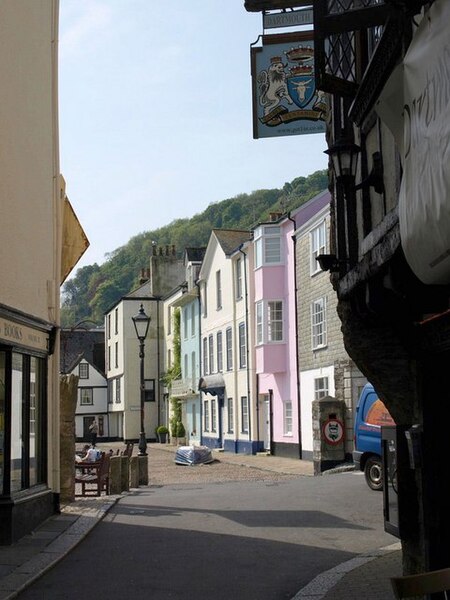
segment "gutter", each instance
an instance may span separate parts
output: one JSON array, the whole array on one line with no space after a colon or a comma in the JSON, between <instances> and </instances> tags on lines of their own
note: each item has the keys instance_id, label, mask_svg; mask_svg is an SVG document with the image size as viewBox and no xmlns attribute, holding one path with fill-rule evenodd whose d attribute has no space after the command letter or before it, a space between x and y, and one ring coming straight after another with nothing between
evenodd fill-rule
<instances>
[{"instance_id":1,"label":"gutter","mask_svg":"<svg viewBox=\"0 0 450 600\"><path fill-rule=\"evenodd\" d=\"M297 294L298 290L297 283L297 267L296 246L297 240L295 234L291 236L293 243L294 280L294 295L295 317L295 342L296 346L295 350L296 372L297 403L297 415L298 437L299 459L303 458L302 457L301 428L301 405L300 388L299 365L299 346L298 323L298 301ZM291 212L289 212L287 217L293 224L295 233L296 226L296 222L291 216Z\"/></svg>"}]
</instances>

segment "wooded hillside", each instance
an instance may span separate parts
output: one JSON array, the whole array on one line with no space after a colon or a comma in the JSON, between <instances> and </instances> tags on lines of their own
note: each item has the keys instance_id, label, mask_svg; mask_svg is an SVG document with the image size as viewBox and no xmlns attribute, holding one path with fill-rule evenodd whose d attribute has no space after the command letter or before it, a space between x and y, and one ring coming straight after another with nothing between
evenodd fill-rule
<instances>
[{"instance_id":1,"label":"wooded hillside","mask_svg":"<svg viewBox=\"0 0 450 600\"><path fill-rule=\"evenodd\" d=\"M299 177L284 185L282 189L258 190L248 194L240 194L233 198L210 204L203 212L195 215L191 218L177 219L162 228L141 233L131 238L127 244L118 248L107 255L106 261L100 265L96 263L78 269L74 277L65 283L62 290L61 322L63 327L71 327L84 319L90 319L102 325L104 312L119 299L137 286L141 269L148 267L154 240L159 246L174 245L181 256L186 247L206 247L212 228L241 229L250 229L259 222L267 220L269 213L278 211L287 212L296 208L327 187L327 170L314 172L309 177Z\"/></svg>"}]
</instances>

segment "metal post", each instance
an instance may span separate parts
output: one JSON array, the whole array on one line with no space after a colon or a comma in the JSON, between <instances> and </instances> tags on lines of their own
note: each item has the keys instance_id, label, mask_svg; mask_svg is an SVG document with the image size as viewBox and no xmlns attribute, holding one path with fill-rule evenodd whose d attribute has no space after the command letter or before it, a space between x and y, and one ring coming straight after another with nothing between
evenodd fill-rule
<instances>
[{"instance_id":1,"label":"metal post","mask_svg":"<svg viewBox=\"0 0 450 600\"><path fill-rule=\"evenodd\" d=\"M140 338L140 350L139 354L140 360L140 395L141 393L140 402L140 432L139 447L139 456L147 456L147 446L144 423L145 390L144 371L144 340Z\"/></svg>"}]
</instances>

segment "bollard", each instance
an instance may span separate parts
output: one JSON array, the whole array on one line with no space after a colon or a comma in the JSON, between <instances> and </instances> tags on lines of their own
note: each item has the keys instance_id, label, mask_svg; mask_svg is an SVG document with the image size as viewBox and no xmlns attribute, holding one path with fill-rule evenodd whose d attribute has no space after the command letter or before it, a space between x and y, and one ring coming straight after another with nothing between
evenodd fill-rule
<instances>
[{"instance_id":1,"label":"bollard","mask_svg":"<svg viewBox=\"0 0 450 600\"><path fill-rule=\"evenodd\" d=\"M130 472L129 480L129 484L130 488L135 488L139 486L139 471L138 458L137 456L133 456L129 458L130 464L129 474Z\"/></svg>"},{"instance_id":2,"label":"bollard","mask_svg":"<svg viewBox=\"0 0 450 600\"><path fill-rule=\"evenodd\" d=\"M148 485L149 480L148 477L148 458L147 454L142 456L138 456L138 475L139 485Z\"/></svg>"},{"instance_id":3,"label":"bollard","mask_svg":"<svg viewBox=\"0 0 450 600\"><path fill-rule=\"evenodd\" d=\"M116 495L122 493L121 468L121 456L112 456L110 460L110 494Z\"/></svg>"},{"instance_id":4,"label":"bollard","mask_svg":"<svg viewBox=\"0 0 450 600\"><path fill-rule=\"evenodd\" d=\"M121 468L121 492L129 491L130 485L130 471L129 456L120 456Z\"/></svg>"}]
</instances>

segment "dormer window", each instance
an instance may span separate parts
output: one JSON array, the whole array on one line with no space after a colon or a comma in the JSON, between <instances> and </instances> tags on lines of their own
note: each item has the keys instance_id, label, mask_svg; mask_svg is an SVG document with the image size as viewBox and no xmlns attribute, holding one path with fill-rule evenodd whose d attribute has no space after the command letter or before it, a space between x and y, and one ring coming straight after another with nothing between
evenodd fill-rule
<instances>
[{"instance_id":1,"label":"dormer window","mask_svg":"<svg viewBox=\"0 0 450 600\"><path fill-rule=\"evenodd\" d=\"M262 266L281 264L281 228L278 226L261 226L255 230L255 268L258 268Z\"/></svg>"}]
</instances>

